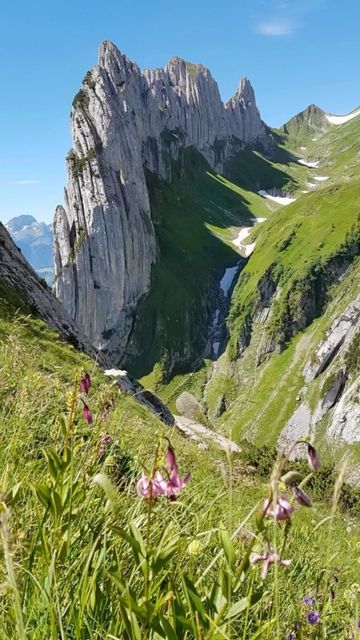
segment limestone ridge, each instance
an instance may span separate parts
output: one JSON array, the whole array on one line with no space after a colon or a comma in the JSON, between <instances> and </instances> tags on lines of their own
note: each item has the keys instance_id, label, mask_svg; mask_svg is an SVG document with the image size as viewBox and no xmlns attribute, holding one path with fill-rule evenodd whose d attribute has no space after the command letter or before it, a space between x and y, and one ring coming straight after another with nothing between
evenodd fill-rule
<instances>
[{"instance_id":1,"label":"limestone ridge","mask_svg":"<svg viewBox=\"0 0 360 640\"><path fill-rule=\"evenodd\" d=\"M261 120L250 81L243 79L235 96L226 103L222 102L216 82L205 67L189 63L177 57L171 59L165 69L141 70L110 42L106 40L100 47L99 62L85 77L81 89L75 98L71 115L73 147L67 158L68 184L65 193L65 207L57 207L54 223L55 243L55 292L71 316L93 343L119 359L126 345L139 299L149 290L152 264L156 261L156 241L145 175L145 168L171 181L171 158L176 159L181 148L192 145L203 154L212 167L221 173L232 154L245 146L266 146L270 144L266 128Z\"/></svg>"},{"instance_id":2,"label":"limestone ridge","mask_svg":"<svg viewBox=\"0 0 360 640\"><path fill-rule=\"evenodd\" d=\"M87 338L83 336L73 321L53 294L44 280L40 279L12 240L6 228L0 222L0 287L1 293L8 292L8 296L17 304L25 305L26 310L40 317L64 338L77 348L87 353L98 360L102 365L107 365L107 359L101 354L97 353Z\"/></svg>"}]
</instances>

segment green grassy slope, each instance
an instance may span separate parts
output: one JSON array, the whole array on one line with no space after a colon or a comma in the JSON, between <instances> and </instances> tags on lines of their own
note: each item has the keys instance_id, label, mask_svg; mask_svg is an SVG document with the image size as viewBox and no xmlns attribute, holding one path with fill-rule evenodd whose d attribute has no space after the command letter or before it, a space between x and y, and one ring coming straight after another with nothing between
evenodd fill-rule
<instances>
[{"instance_id":1,"label":"green grassy slope","mask_svg":"<svg viewBox=\"0 0 360 640\"><path fill-rule=\"evenodd\" d=\"M331 324L359 293L359 249L360 179L360 156L359 119L337 127L329 127L316 142L302 137L308 144L306 158L319 159L319 166L308 170L309 179L315 175L328 176L328 180L318 184L317 188L299 196L296 202L282 209L258 230L256 249L245 268L233 293L229 322L231 335L227 355L223 357L206 389L206 402L212 408L216 406L219 396L225 394L229 409L220 420L223 430L269 445L275 444L282 429L298 405L298 395L304 383L303 371ZM255 319L250 337L250 345L238 360L238 341L260 304L259 284L270 272L277 286L277 293L272 302L270 318L264 323ZM309 392L313 410L322 395L322 379L314 382ZM272 350L278 344L284 351L279 355L274 353L259 365L270 342ZM318 433L324 435L327 424L323 424ZM347 268L345 279L338 277ZM293 137L288 146L293 149Z\"/></svg>"},{"instance_id":2,"label":"green grassy slope","mask_svg":"<svg viewBox=\"0 0 360 640\"><path fill-rule=\"evenodd\" d=\"M301 598L315 595L322 618L321 630L329 634L352 633L358 616L356 598L358 528L355 511L343 511L329 524L329 490L324 499L324 488L332 481L326 469L322 470L311 490L315 508L296 510L289 528L268 521L265 530L259 531L254 551L263 553L267 535L273 544L284 545L284 557L292 560L290 567L271 568L266 582L260 579L260 568L252 569L244 561L254 531L258 531L256 512L268 493L267 480L273 461L273 452L248 450L246 455L228 457L215 449L201 450L161 423L132 398L123 394L101 372L94 361L64 342L41 321L32 317L19 296L15 301L6 287L0 287L0 562L0 637L9 640L57 640L120 639L179 640L197 636L193 621L199 618L206 638L281 638L292 629L294 619L300 619L307 633L306 612ZM142 468L151 469L158 441L169 436L176 451L182 474L190 470L192 477L177 502L159 498L149 512L149 502L137 496L135 487ZM84 370L92 374L92 385L85 399L94 415L92 425L83 420L78 381ZM112 437L103 454L99 453L104 435ZM157 462L161 463L167 442L162 440ZM335 601L328 601L329 588L335 589ZM237 532L231 544L225 531ZM250 473L248 462L260 466ZM350 502L343 493L342 506ZM242 565L240 582L237 576Z\"/></svg>"},{"instance_id":3,"label":"green grassy slope","mask_svg":"<svg viewBox=\"0 0 360 640\"><path fill-rule=\"evenodd\" d=\"M134 328L124 364L135 376L144 378L149 385L169 379L168 373L191 370L201 357L206 345L206 326L209 320L209 312L216 309L216 289L225 269L239 262L239 253L232 241L242 227L256 226L256 218L267 218L279 211L279 205L258 195L257 191L275 188L280 192L293 193L302 187L307 175L307 169L295 162L287 152L280 152L284 162L272 163L259 152L245 151L237 155L229 164L226 178L213 172L201 155L192 148L183 150L178 161L172 163L172 180L171 185L149 173L148 182L152 211L158 241L158 260L153 269L150 293L140 302ZM256 236L258 231L255 227L249 238L250 243Z\"/></svg>"},{"instance_id":4,"label":"green grassy slope","mask_svg":"<svg viewBox=\"0 0 360 640\"><path fill-rule=\"evenodd\" d=\"M285 207L266 202L273 209L266 222L253 230L250 241L256 240L256 247L242 272L233 293L228 321L230 338L226 353L215 363L206 360L200 370L179 375L159 391L174 410L176 399L183 390L192 392L203 404L214 427L236 438L247 438L261 445L274 446L286 423L299 405L299 395L304 385L304 368L313 358L317 348L333 322L359 294L360 212L360 118L339 126L324 124L318 112L310 128L305 118L298 119L295 129L290 126L288 136L282 131L277 138L282 146L277 155L281 162L271 162L256 152L246 152L233 159L228 170L232 180L255 192L260 187L269 190L273 187L294 195L297 201ZM323 396L327 378L327 374L310 384L306 391L306 400L312 411ZM277 291L271 301L271 312L266 321L258 314L262 308L262 297L271 285ZM326 457L326 432L329 416L319 424L316 435ZM317 168L300 165L293 158L297 155L318 163ZM222 401L227 411L220 417L214 418ZM359 446L346 447L359 459ZM328 177L323 181L315 181L316 176ZM342 363L334 364L331 376ZM351 371L351 380L360 372ZM262 173L256 174L257 167L262 167ZM307 186L311 182L316 188Z\"/></svg>"}]
</instances>

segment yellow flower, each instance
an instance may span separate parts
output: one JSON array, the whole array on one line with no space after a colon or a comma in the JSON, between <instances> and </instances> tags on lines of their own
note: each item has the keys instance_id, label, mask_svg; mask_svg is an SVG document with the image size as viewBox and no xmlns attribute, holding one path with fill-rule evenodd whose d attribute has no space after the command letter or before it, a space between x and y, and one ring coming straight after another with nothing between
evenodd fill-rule
<instances>
[{"instance_id":1,"label":"yellow flower","mask_svg":"<svg viewBox=\"0 0 360 640\"><path fill-rule=\"evenodd\" d=\"M187 549L188 554L194 556L198 556L201 552L201 545L199 541L195 539L191 541L188 546Z\"/></svg>"},{"instance_id":2,"label":"yellow flower","mask_svg":"<svg viewBox=\"0 0 360 640\"><path fill-rule=\"evenodd\" d=\"M353 602L356 601L356 594L349 589L346 589L344 593L344 599L349 602Z\"/></svg>"}]
</instances>

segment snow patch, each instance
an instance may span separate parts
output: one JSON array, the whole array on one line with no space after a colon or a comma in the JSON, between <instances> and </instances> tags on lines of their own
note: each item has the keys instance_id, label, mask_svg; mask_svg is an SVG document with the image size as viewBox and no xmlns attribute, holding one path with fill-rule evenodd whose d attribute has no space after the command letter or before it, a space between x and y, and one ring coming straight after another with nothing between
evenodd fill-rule
<instances>
[{"instance_id":1,"label":"snow patch","mask_svg":"<svg viewBox=\"0 0 360 640\"><path fill-rule=\"evenodd\" d=\"M243 240L244 240L249 236L251 229L251 227L245 227L240 230L240 231L237 236L233 241L233 244L238 247L241 248L243 244Z\"/></svg>"},{"instance_id":2,"label":"snow patch","mask_svg":"<svg viewBox=\"0 0 360 640\"><path fill-rule=\"evenodd\" d=\"M244 251L245 255L245 257L249 257L253 252L255 248L256 244L255 241L254 243L246 245L243 245L242 250Z\"/></svg>"},{"instance_id":3,"label":"snow patch","mask_svg":"<svg viewBox=\"0 0 360 640\"><path fill-rule=\"evenodd\" d=\"M319 181L317 182L322 182L327 180L330 178L327 176L314 176L314 180Z\"/></svg>"},{"instance_id":4,"label":"snow patch","mask_svg":"<svg viewBox=\"0 0 360 640\"><path fill-rule=\"evenodd\" d=\"M302 190L302 193L305 194L309 193L309 191L307 190Z\"/></svg>"},{"instance_id":5,"label":"snow patch","mask_svg":"<svg viewBox=\"0 0 360 640\"><path fill-rule=\"evenodd\" d=\"M291 197L285 196L273 196L269 194L265 191L264 190L260 190L259 192L258 190L258 194L265 198L273 201L277 203L285 206L295 202L296 199Z\"/></svg>"},{"instance_id":6,"label":"snow patch","mask_svg":"<svg viewBox=\"0 0 360 640\"><path fill-rule=\"evenodd\" d=\"M305 147L300 147L301 152L302 151L306 151L307 148Z\"/></svg>"},{"instance_id":7,"label":"snow patch","mask_svg":"<svg viewBox=\"0 0 360 640\"><path fill-rule=\"evenodd\" d=\"M317 185L315 183L307 182L306 185L308 187L311 189L313 189L317 188Z\"/></svg>"},{"instance_id":8,"label":"snow patch","mask_svg":"<svg viewBox=\"0 0 360 640\"><path fill-rule=\"evenodd\" d=\"M328 122L335 125L340 125L347 122L360 115L360 108L358 108L358 109L348 114L342 116L326 114L325 116Z\"/></svg>"},{"instance_id":9,"label":"snow patch","mask_svg":"<svg viewBox=\"0 0 360 640\"><path fill-rule=\"evenodd\" d=\"M307 161L299 157L298 162L299 163L310 168L317 168L319 165L320 161Z\"/></svg>"}]
</instances>

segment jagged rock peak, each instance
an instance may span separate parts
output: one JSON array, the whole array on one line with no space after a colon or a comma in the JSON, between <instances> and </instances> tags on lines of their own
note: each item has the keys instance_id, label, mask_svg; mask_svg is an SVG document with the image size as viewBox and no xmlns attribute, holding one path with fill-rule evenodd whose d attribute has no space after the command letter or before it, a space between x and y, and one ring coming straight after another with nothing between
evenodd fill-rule
<instances>
[{"instance_id":1,"label":"jagged rock peak","mask_svg":"<svg viewBox=\"0 0 360 640\"><path fill-rule=\"evenodd\" d=\"M156 240L145 173L149 170L167 180L171 180L171 158L177 160L181 147L194 146L218 172L222 172L226 162L237 151L245 146L269 145L268 135L257 108L251 84L244 79L235 98L224 105L218 87L209 70L202 65L187 62L177 57L172 58L164 69L141 70L108 39L100 47L99 62L86 74L80 90L74 98L71 117L73 147L67 157L68 183L65 193L65 207L58 208L55 217L55 291L67 310L94 344L105 349L119 361L127 343L138 301L149 290L152 265L156 259Z\"/></svg>"},{"instance_id":2,"label":"jagged rock peak","mask_svg":"<svg viewBox=\"0 0 360 640\"><path fill-rule=\"evenodd\" d=\"M327 127L326 113L321 108L314 104L310 104L310 105L290 119L282 128L285 133L294 135L302 131L310 134L324 131Z\"/></svg>"}]
</instances>

